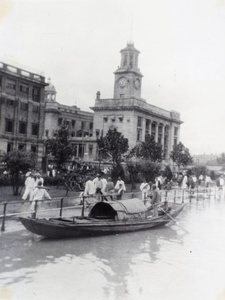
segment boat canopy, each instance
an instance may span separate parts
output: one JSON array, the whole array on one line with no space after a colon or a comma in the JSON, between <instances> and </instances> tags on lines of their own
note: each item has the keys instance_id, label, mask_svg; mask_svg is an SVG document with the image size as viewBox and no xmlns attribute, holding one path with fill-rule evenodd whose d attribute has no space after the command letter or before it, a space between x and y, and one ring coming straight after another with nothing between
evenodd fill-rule
<instances>
[{"instance_id":1,"label":"boat canopy","mask_svg":"<svg viewBox=\"0 0 225 300\"><path fill-rule=\"evenodd\" d=\"M109 219L124 220L140 218L141 216L145 217L145 216L147 209L143 202L139 199L137 198L133 198L133 199L104 202L99 202L95 204L92 208L89 213L89 218Z\"/></svg>"}]
</instances>

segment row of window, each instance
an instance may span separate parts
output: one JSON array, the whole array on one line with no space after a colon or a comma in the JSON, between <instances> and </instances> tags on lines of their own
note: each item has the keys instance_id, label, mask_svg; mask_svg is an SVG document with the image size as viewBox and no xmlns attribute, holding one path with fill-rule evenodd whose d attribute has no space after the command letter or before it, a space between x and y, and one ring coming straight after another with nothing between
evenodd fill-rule
<instances>
[{"instance_id":1,"label":"row of window","mask_svg":"<svg viewBox=\"0 0 225 300\"><path fill-rule=\"evenodd\" d=\"M73 147L74 150L77 155L77 156L82 157L83 157L85 152L88 151L88 155L91 156L93 155L93 144L88 144L88 150L86 146L87 145L81 144L74 144Z\"/></svg>"},{"instance_id":2,"label":"row of window","mask_svg":"<svg viewBox=\"0 0 225 300\"><path fill-rule=\"evenodd\" d=\"M160 125L158 128L158 132L157 141L158 143L162 143L162 139L164 138L164 144L167 144L169 131L169 126L165 126L164 137L163 136L163 125ZM145 134L149 134L154 138L155 138L156 132L156 124L155 122L151 122L151 120L147 119L145 121L146 128L145 126ZM137 141L142 141L142 117L138 116L137 123ZM178 132L178 128L176 127L175 126L176 132L176 133Z\"/></svg>"},{"instance_id":3,"label":"row of window","mask_svg":"<svg viewBox=\"0 0 225 300\"><path fill-rule=\"evenodd\" d=\"M149 130L150 128L150 124L152 129L154 132L156 129L156 125L157 123L148 119L146 119L145 122L145 126L146 130ZM137 123L137 127L142 127L142 120L143 118L139 116L138 115ZM159 124L158 131L162 131L163 125L161 124L160 126ZM165 134L168 133L169 127L167 126L165 126ZM174 131L176 128L176 133L178 130L178 128L176 127L175 126Z\"/></svg>"},{"instance_id":4,"label":"row of window","mask_svg":"<svg viewBox=\"0 0 225 300\"><path fill-rule=\"evenodd\" d=\"M5 131L8 133L13 133L14 131L14 121L9 119L6 119L5 126ZM27 122L21 121L19 123L19 134L27 134ZM31 135L37 136L39 133L39 124L33 123L31 125Z\"/></svg>"},{"instance_id":5,"label":"row of window","mask_svg":"<svg viewBox=\"0 0 225 300\"><path fill-rule=\"evenodd\" d=\"M6 79L6 88L7 92L12 93L10 94L15 94L16 92L16 81L8 79ZM33 101L38 102L40 102L41 89L38 87L32 87L32 94L31 96ZM28 85L23 83L19 83L19 88L18 93L23 96L28 97L29 93L29 87ZM0 78L0 85L2 88L2 78Z\"/></svg>"},{"instance_id":6,"label":"row of window","mask_svg":"<svg viewBox=\"0 0 225 300\"><path fill-rule=\"evenodd\" d=\"M106 123L109 121L115 122L118 117L119 122L121 122L122 124L123 120L123 116L122 115L118 116L111 115L113 116L105 116L103 117L103 121Z\"/></svg>"},{"instance_id":7,"label":"row of window","mask_svg":"<svg viewBox=\"0 0 225 300\"><path fill-rule=\"evenodd\" d=\"M76 122L76 120L72 119L74 120L66 120L62 118L58 118L58 126L63 126L61 125L68 126L70 128L75 128ZM81 121L81 129L84 130L92 130L93 128L93 122L89 122Z\"/></svg>"},{"instance_id":8,"label":"row of window","mask_svg":"<svg viewBox=\"0 0 225 300\"><path fill-rule=\"evenodd\" d=\"M22 102L20 104L20 109L24 111L28 111L28 103ZM13 106L15 105L15 101L11 99L6 99L6 105L9 106ZM33 105L33 112L39 113L38 112L40 111L40 107L37 105Z\"/></svg>"},{"instance_id":9,"label":"row of window","mask_svg":"<svg viewBox=\"0 0 225 300\"><path fill-rule=\"evenodd\" d=\"M8 153L14 150L14 148L13 143L8 143L7 146L7 153ZM26 144L20 143L22 144L18 144L18 150L26 150ZM38 146L36 145L31 145L30 151L31 150L33 152L37 153L38 149Z\"/></svg>"},{"instance_id":10,"label":"row of window","mask_svg":"<svg viewBox=\"0 0 225 300\"><path fill-rule=\"evenodd\" d=\"M162 139L164 138L164 145L165 144L169 143L168 142L168 135L163 135L165 136L163 137L162 133L159 132L158 134L157 141L158 143L162 143ZM138 142L142 141L142 129L138 128L137 129L137 141L140 141ZM155 136L156 132L154 131L153 130L150 134L153 139L155 139ZM145 134L149 134L150 133L146 131Z\"/></svg>"}]
</instances>

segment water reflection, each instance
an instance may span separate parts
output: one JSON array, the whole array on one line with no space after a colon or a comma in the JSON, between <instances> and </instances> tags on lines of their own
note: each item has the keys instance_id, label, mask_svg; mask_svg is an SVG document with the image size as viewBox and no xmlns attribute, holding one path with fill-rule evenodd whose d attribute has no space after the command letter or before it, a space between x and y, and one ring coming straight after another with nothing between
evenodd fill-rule
<instances>
[{"instance_id":1,"label":"water reflection","mask_svg":"<svg viewBox=\"0 0 225 300\"><path fill-rule=\"evenodd\" d=\"M223 237L223 229L225 225L225 200L211 200L189 202L177 219L180 225L188 230L189 234L184 233L176 224L152 230L104 237L60 240L43 239L24 230L18 231L14 234L6 232L0 236L0 283L4 290L0 290L0 300L3 291L11 295L12 299L24 300L37 299L72 299L86 300L90 298L97 300L112 300L116 299L123 300L142 300L149 299L158 300L215 299L225 288L223 276L225 265L225 241Z\"/></svg>"},{"instance_id":2,"label":"water reflection","mask_svg":"<svg viewBox=\"0 0 225 300\"><path fill-rule=\"evenodd\" d=\"M178 262L182 262L182 256L184 252L186 235L178 226L174 225L170 227L164 227L147 231L101 237L57 240L44 239L23 230L16 234L8 233L2 234L0 246L1 255L0 262L0 280L3 286L12 290L15 299L74 299L74 294L78 300L92 298L97 300L104 299L150 299L145 297L152 295L151 299L162 299L153 297L157 285L160 290L159 283L163 280L169 280L162 275L165 269L177 266ZM182 214L196 213L196 204L192 203ZM182 226L186 227L185 220L181 214ZM39 291L41 286L43 290Z\"/></svg>"},{"instance_id":3,"label":"water reflection","mask_svg":"<svg viewBox=\"0 0 225 300\"><path fill-rule=\"evenodd\" d=\"M126 278L132 271L132 265L142 260L148 263L153 263L160 258L160 250L161 246L169 242L182 244L182 239L180 239L177 231L169 227L126 234L91 238L73 239L55 240L45 239L24 231L15 237L11 234L2 236L0 248L2 256L0 263L0 279L9 285L21 282L25 284L32 282L40 266L61 264L63 269L63 264L69 261L76 261L77 257L89 262L94 262L97 267L98 271L105 279L108 285L111 284L122 287L126 286ZM14 270L24 270L16 273L11 274ZM122 293L118 288L118 294ZM105 286L105 292L108 292ZM10 244L10 252L8 248Z\"/></svg>"}]
</instances>

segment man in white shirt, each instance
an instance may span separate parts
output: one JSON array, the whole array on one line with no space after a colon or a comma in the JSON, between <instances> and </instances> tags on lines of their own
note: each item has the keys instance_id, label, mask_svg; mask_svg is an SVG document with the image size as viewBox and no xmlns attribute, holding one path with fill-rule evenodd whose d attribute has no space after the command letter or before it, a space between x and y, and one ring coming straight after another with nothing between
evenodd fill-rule
<instances>
[{"instance_id":1,"label":"man in white shirt","mask_svg":"<svg viewBox=\"0 0 225 300\"><path fill-rule=\"evenodd\" d=\"M51 197L47 191L46 192L46 188L42 187L42 183L43 182L39 181L33 192L33 197L32 201L33 199L31 206L31 211L33 211L34 210L35 200L38 200L51 199Z\"/></svg>"},{"instance_id":2,"label":"man in white shirt","mask_svg":"<svg viewBox=\"0 0 225 300\"><path fill-rule=\"evenodd\" d=\"M87 180L85 184L85 187L84 192L81 193L81 205L83 202L83 197L87 203L88 205L89 203L88 199L89 200L91 200L91 198L95 195L96 189L94 182L92 181L90 175L89 177L88 175Z\"/></svg>"},{"instance_id":3,"label":"man in white shirt","mask_svg":"<svg viewBox=\"0 0 225 300\"><path fill-rule=\"evenodd\" d=\"M145 179L141 185L140 184L140 189L142 193L142 200L145 200L147 198L147 194L150 189L150 187L148 183L147 183Z\"/></svg>"},{"instance_id":4,"label":"man in white shirt","mask_svg":"<svg viewBox=\"0 0 225 300\"><path fill-rule=\"evenodd\" d=\"M115 190L119 190L120 186L121 183L122 185L123 190L125 193L126 189L125 184L123 180L122 181L121 177L118 177L118 179L115 186Z\"/></svg>"},{"instance_id":5,"label":"man in white shirt","mask_svg":"<svg viewBox=\"0 0 225 300\"><path fill-rule=\"evenodd\" d=\"M28 196L31 202L33 198L33 193L35 186L35 181L34 177L32 173L30 173L26 179L25 182L25 191L22 197L22 200L27 200Z\"/></svg>"},{"instance_id":6,"label":"man in white shirt","mask_svg":"<svg viewBox=\"0 0 225 300\"><path fill-rule=\"evenodd\" d=\"M84 196L93 196L95 194L96 188L94 182L92 181L90 175L89 177L88 175L87 180L85 184Z\"/></svg>"},{"instance_id":7,"label":"man in white shirt","mask_svg":"<svg viewBox=\"0 0 225 300\"><path fill-rule=\"evenodd\" d=\"M99 175L98 173L97 176L93 181L96 189L95 193L97 194L101 194L102 196L103 183L101 177L100 173Z\"/></svg>"}]
</instances>

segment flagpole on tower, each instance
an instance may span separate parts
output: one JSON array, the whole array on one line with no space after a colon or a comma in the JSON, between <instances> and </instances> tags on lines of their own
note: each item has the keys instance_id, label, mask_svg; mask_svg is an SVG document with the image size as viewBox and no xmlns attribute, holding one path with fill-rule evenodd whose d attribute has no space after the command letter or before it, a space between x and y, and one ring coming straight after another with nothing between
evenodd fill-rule
<instances>
[{"instance_id":1,"label":"flagpole on tower","mask_svg":"<svg viewBox=\"0 0 225 300\"><path fill-rule=\"evenodd\" d=\"M132 43L133 27L133 12L131 15L131 23L130 36L130 43Z\"/></svg>"}]
</instances>

